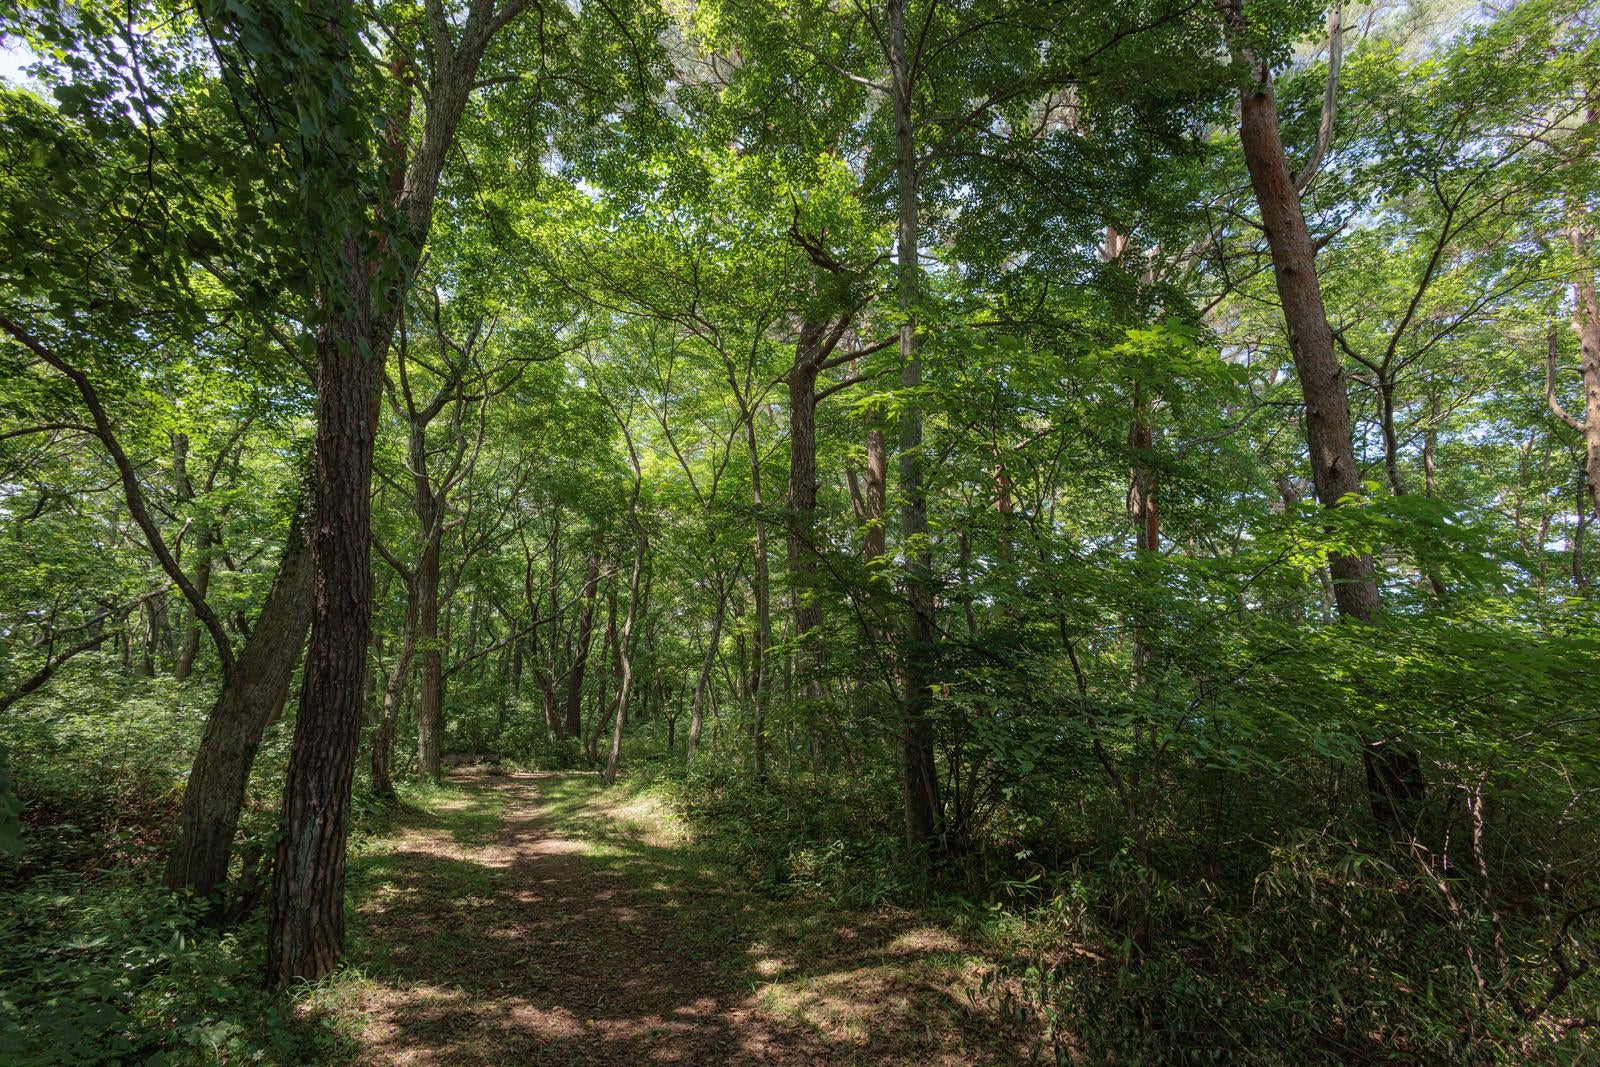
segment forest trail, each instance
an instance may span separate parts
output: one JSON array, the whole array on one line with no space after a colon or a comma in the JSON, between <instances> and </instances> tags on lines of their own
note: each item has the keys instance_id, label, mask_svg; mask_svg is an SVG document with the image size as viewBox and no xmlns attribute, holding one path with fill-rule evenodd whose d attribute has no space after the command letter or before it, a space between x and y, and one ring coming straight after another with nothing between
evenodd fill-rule
<instances>
[{"instance_id":1,"label":"forest trail","mask_svg":"<svg viewBox=\"0 0 1600 1067\"><path fill-rule=\"evenodd\" d=\"M374 1064L747 1064L1007 1062L1012 1056L981 1041L960 990L965 958L949 934L899 913L775 907L737 886L638 802L600 788L594 775L464 773L451 778L461 788L403 823L352 867L358 963L369 975L352 1007L361 1017L360 1062Z\"/></svg>"}]
</instances>

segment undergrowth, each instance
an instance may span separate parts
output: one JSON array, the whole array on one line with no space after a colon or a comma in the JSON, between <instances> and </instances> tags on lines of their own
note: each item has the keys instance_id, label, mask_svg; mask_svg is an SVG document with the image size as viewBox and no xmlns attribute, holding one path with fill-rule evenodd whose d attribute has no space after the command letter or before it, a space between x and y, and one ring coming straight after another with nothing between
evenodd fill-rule
<instances>
[{"instance_id":1,"label":"undergrowth","mask_svg":"<svg viewBox=\"0 0 1600 1067\"><path fill-rule=\"evenodd\" d=\"M754 779L745 770L702 757L693 770L659 764L641 776L639 787L671 804L693 830L767 896L834 906L905 905L944 923L987 962L970 998L973 1011L1011 1031L1040 1063L1323 1063L1600 1064L1592 1039L1600 1012L1600 972L1584 962L1597 932L1590 918L1522 883L1493 896L1472 871L1442 870L1427 854L1379 851L1358 836L1300 832L1236 848L1231 865L1248 856L1255 869L1245 878L1207 875L1220 859L1176 840L1158 841L1143 864L1095 821L1107 816L1093 803L1041 814L1023 833L989 843L1003 855L975 858L943 880L924 881L904 861L893 781ZM1594 890L1595 871L1578 872L1562 891L1579 901ZM1040 864L1036 857L1066 851L1064 863ZM980 885L969 876L974 868L991 873Z\"/></svg>"}]
</instances>

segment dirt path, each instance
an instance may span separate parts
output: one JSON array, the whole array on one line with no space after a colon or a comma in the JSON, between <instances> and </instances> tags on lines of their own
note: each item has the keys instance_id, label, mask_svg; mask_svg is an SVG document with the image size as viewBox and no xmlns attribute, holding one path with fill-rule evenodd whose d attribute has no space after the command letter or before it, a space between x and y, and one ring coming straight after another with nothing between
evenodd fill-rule
<instances>
[{"instance_id":1,"label":"dirt path","mask_svg":"<svg viewBox=\"0 0 1600 1067\"><path fill-rule=\"evenodd\" d=\"M806 977L792 997L774 999L766 976L782 976L806 950L804 930L780 936L760 927L742 893L728 891L682 850L606 834L610 818L592 813L593 788L562 775L467 776L456 778L468 791L432 819L409 820L390 847L355 877L369 880L355 925L372 979L361 995L363 1062L377 1064L636 1064L969 1063L992 1058L975 1056L925 1009L931 999L948 1022L954 1004L946 991L900 982L906 958L930 947L903 943L905 930L869 927L827 931L824 938L874 958L857 967ZM887 1048L881 1039L907 1026L917 1032ZM786 951L761 937L792 940Z\"/></svg>"}]
</instances>

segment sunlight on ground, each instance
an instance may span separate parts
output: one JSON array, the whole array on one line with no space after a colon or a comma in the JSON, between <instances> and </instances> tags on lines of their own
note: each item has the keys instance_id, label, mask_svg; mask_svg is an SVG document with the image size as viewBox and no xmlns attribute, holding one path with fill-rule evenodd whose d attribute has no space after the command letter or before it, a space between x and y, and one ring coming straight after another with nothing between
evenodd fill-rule
<instances>
[{"instance_id":1,"label":"sunlight on ground","mask_svg":"<svg viewBox=\"0 0 1600 1067\"><path fill-rule=\"evenodd\" d=\"M368 973L353 971L306 1002L358 1035L368 1063L728 1063L953 1064L996 1060L972 1054L966 994L973 973L958 937L896 908L857 913L799 899L773 900L753 893L659 799L626 784L607 789L592 775L520 774L492 778L462 775L442 786L408 788L388 833L364 839L352 868L354 934Z\"/></svg>"}]
</instances>

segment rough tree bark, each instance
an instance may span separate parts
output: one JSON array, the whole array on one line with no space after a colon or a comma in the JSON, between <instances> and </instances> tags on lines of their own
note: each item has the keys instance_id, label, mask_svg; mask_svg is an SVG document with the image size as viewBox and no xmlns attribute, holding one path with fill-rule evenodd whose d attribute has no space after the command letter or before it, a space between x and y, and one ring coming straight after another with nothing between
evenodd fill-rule
<instances>
[{"instance_id":1,"label":"rough tree bark","mask_svg":"<svg viewBox=\"0 0 1600 1067\"><path fill-rule=\"evenodd\" d=\"M341 311L331 314L317 337L316 519L310 541L314 583L313 624L284 795L284 827L274 866L267 974L272 985L319 978L334 968L344 947L344 878L351 781L360 731L371 608L371 575L369 562L370 482L375 427L372 409L381 366L369 343L372 331L370 275L363 249L352 239L344 249Z\"/></svg>"},{"instance_id":2,"label":"rough tree bark","mask_svg":"<svg viewBox=\"0 0 1600 1067\"><path fill-rule=\"evenodd\" d=\"M441 174L489 39L522 11L526 0L474 0L462 25L454 29L441 6L429 3L430 55L426 113L414 155L395 174L396 199L375 214L396 219L401 232L392 238L366 239L355 219L337 239L338 269L328 280L321 301L325 318L317 333L316 523L310 540L314 579L314 615L292 751L284 789L283 822L273 871L266 976L272 987L321 977L334 968L344 949L344 877L352 776L362 720L370 615L370 486L379 384L389 341L430 229ZM330 0L328 7L336 36L328 51L335 67L349 64L351 16L346 0ZM385 286L382 312L374 312L373 281ZM333 114L349 111L350 103L334 99Z\"/></svg>"}]
</instances>

